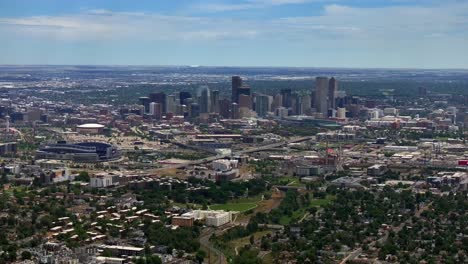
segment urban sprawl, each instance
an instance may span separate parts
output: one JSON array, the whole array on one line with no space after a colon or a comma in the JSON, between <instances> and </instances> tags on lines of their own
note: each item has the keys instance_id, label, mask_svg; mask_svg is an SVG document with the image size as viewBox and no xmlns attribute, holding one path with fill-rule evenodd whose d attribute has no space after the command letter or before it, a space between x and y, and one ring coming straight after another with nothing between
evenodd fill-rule
<instances>
[{"instance_id":1,"label":"urban sprawl","mask_svg":"<svg viewBox=\"0 0 468 264\"><path fill-rule=\"evenodd\" d=\"M148 84L147 94L140 94L135 101L125 103L126 94L106 95L111 90L83 91L73 85L63 90L52 85L26 89L3 86L0 92L0 263L264 263L468 263L468 257L468 188L468 146L466 142L468 121L468 95L441 93L422 85L406 97L395 97L393 89L380 89L378 96L354 95L342 89L339 77L322 76L305 79L307 89L280 88L276 90L256 89L247 77L232 76L223 80L230 85L224 89L213 88L210 83L196 85L194 89L166 89ZM59 99L72 88L77 98L102 96L119 103L79 102Z\"/></svg>"}]
</instances>

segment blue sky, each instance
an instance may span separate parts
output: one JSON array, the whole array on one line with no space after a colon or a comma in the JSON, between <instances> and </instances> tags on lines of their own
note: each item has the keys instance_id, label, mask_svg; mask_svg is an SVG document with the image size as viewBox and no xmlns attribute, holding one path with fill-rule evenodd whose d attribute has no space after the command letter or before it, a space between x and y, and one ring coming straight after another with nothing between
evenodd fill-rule
<instances>
[{"instance_id":1,"label":"blue sky","mask_svg":"<svg viewBox=\"0 0 468 264\"><path fill-rule=\"evenodd\" d=\"M183 65L262 66L404 68L468 68L468 0L462 0L239 0L13 0L0 0L0 64L81 64L132 65Z\"/></svg>"}]
</instances>

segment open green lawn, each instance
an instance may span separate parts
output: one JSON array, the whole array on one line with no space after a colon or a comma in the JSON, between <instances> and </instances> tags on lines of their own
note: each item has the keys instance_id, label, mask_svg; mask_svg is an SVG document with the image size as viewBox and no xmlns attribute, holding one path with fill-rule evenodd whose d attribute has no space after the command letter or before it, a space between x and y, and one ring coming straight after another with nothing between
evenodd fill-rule
<instances>
[{"instance_id":1,"label":"open green lawn","mask_svg":"<svg viewBox=\"0 0 468 264\"><path fill-rule=\"evenodd\" d=\"M288 186L299 187L305 187L305 184L301 183L299 179L295 179L297 180L291 181L288 185Z\"/></svg>"},{"instance_id":2,"label":"open green lawn","mask_svg":"<svg viewBox=\"0 0 468 264\"><path fill-rule=\"evenodd\" d=\"M213 210L218 210L233 211L244 212L254 208L257 207L257 204L253 203L228 203L224 204L220 204L208 206Z\"/></svg>"},{"instance_id":3,"label":"open green lawn","mask_svg":"<svg viewBox=\"0 0 468 264\"><path fill-rule=\"evenodd\" d=\"M261 201L262 199L262 195L256 195L258 196L248 197L244 197L236 199L229 201L231 203L257 203ZM265 194L267 193L266 191Z\"/></svg>"},{"instance_id":4,"label":"open green lawn","mask_svg":"<svg viewBox=\"0 0 468 264\"><path fill-rule=\"evenodd\" d=\"M326 198L322 199L311 199L310 202L310 206L316 206L314 207L322 206L326 205L333 201L336 198L333 196L327 196Z\"/></svg>"},{"instance_id":5,"label":"open green lawn","mask_svg":"<svg viewBox=\"0 0 468 264\"><path fill-rule=\"evenodd\" d=\"M213 210L217 210L234 211L243 212L256 208L258 203L262 201L262 195L256 195L258 196L249 197L245 197L232 200L225 204L220 204L210 205L209 208Z\"/></svg>"}]
</instances>

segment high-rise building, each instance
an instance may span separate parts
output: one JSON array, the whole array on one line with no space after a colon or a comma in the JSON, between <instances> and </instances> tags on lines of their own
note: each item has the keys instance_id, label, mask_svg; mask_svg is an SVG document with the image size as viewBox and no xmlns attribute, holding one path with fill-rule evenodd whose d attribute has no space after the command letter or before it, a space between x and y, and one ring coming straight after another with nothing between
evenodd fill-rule
<instances>
[{"instance_id":1,"label":"high-rise building","mask_svg":"<svg viewBox=\"0 0 468 264\"><path fill-rule=\"evenodd\" d=\"M190 116L191 118L195 118L199 116L200 114L200 109L199 104L195 103L191 103L190 106L190 112L189 110Z\"/></svg>"},{"instance_id":2,"label":"high-rise building","mask_svg":"<svg viewBox=\"0 0 468 264\"><path fill-rule=\"evenodd\" d=\"M323 116L326 117L328 113L328 102L327 98L328 94L329 81L328 77L316 77L315 98L315 107L317 111L317 112L322 113Z\"/></svg>"},{"instance_id":3,"label":"high-rise building","mask_svg":"<svg viewBox=\"0 0 468 264\"><path fill-rule=\"evenodd\" d=\"M249 86L244 84L245 85L243 85L237 89L237 103L239 103L239 99L240 95L244 95L251 96L251 90Z\"/></svg>"},{"instance_id":4,"label":"high-rise building","mask_svg":"<svg viewBox=\"0 0 468 264\"><path fill-rule=\"evenodd\" d=\"M184 115L186 111L186 105L182 105L178 104L176 107L176 115Z\"/></svg>"},{"instance_id":5,"label":"high-rise building","mask_svg":"<svg viewBox=\"0 0 468 264\"><path fill-rule=\"evenodd\" d=\"M163 111L167 110L166 109L166 96L164 92L160 92L158 93L151 93L149 96L151 102L159 103L161 106Z\"/></svg>"},{"instance_id":6,"label":"high-rise building","mask_svg":"<svg viewBox=\"0 0 468 264\"><path fill-rule=\"evenodd\" d=\"M238 90L242 85L242 78L239 76L232 76L232 94L231 101L237 103L238 101Z\"/></svg>"},{"instance_id":7,"label":"high-rise building","mask_svg":"<svg viewBox=\"0 0 468 264\"><path fill-rule=\"evenodd\" d=\"M218 113L220 112L219 97L219 90L213 90L211 93L211 108L210 112L214 113Z\"/></svg>"},{"instance_id":8,"label":"high-rise building","mask_svg":"<svg viewBox=\"0 0 468 264\"><path fill-rule=\"evenodd\" d=\"M276 111L277 108L282 107L282 95L280 94L276 94L273 99L272 108L273 113L275 111Z\"/></svg>"},{"instance_id":9,"label":"high-rise building","mask_svg":"<svg viewBox=\"0 0 468 264\"><path fill-rule=\"evenodd\" d=\"M208 87L209 86L201 86L198 91L198 100L199 108L200 113L209 113L211 109L211 106L210 91Z\"/></svg>"},{"instance_id":10,"label":"high-rise building","mask_svg":"<svg viewBox=\"0 0 468 264\"><path fill-rule=\"evenodd\" d=\"M150 102L151 102L149 97L140 97L139 100L140 104L144 106L145 112L146 113L150 112L149 111L149 106Z\"/></svg>"},{"instance_id":11,"label":"high-rise building","mask_svg":"<svg viewBox=\"0 0 468 264\"><path fill-rule=\"evenodd\" d=\"M168 95L166 98L166 113L175 113L176 111L176 104L177 106L176 96L174 95Z\"/></svg>"},{"instance_id":12,"label":"high-rise building","mask_svg":"<svg viewBox=\"0 0 468 264\"><path fill-rule=\"evenodd\" d=\"M336 94L338 90L338 84L337 80L333 77L329 80L328 99L328 108L331 109L335 109L336 107Z\"/></svg>"},{"instance_id":13,"label":"high-rise building","mask_svg":"<svg viewBox=\"0 0 468 264\"><path fill-rule=\"evenodd\" d=\"M231 106L231 118L234 119L239 119L239 105L236 103L232 103Z\"/></svg>"},{"instance_id":14,"label":"high-rise building","mask_svg":"<svg viewBox=\"0 0 468 264\"><path fill-rule=\"evenodd\" d=\"M240 94L238 99L239 103L238 101L239 108L245 108L252 109L252 100L250 95Z\"/></svg>"},{"instance_id":15,"label":"high-rise building","mask_svg":"<svg viewBox=\"0 0 468 264\"><path fill-rule=\"evenodd\" d=\"M282 105L280 105L287 108L291 107L292 102L291 101L292 98L291 97L292 92L291 89L283 89L281 90L282 100Z\"/></svg>"},{"instance_id":16,"label":"high-rise building","mask_svg":"<svg viewBox=\"0 0 468 264\"><path fill-rule=\"evenodd\" d=\"M310 114L311 110L311 96L309 95L304 95L300 97L301 107L301 114Z\"/></svg>"},{"instance_id":17,"label":"high-rise building","mask_svg":"<svg viewBox=\"0 0 468 264\"><path fill-rule=\"evenodd\" d=\"M149 108L149 114L154 117L154 118L158 120L162 119L162 115L163 113L162 109L162 105L158 103L154 102L151 102Z\"/></svg>"},{"instance_id":18,"label":"high-rise building","mask_svg":"<svg viewBox=\"0 0 468 264\"><path fill-rule=\"evenodd\" d=\"M255 111L259 117L265 117L269 111L269 101L270 101L268 96L266 95L257 95L255 99Z\"/></svg>"},{"instance_id":19,"label":"high-rise building","mask_svg":"<svg viewBox=\"0 0 468 264\"><path fill-rule=\"evenodd\" d=\"M302 114L301 107L301 102L299 99L299 95L296 93L292 94L291 95L289 101L291 111L293 115L300 115Z\"/></svg>"},{"instance_id":20,"label":"high-rise building","mask_svg":"<svg viewBox=\"0 0 468 264\"><path fill-rule=\"evenodd\" d=\"M220 108L220 112L219 112L222 117L227 119L231 118L231 101L228 99L225 98L219 101Z\"/></svg>"},{"instance_id":21,"label":"high-rise building","mask_svg":"<svg viewBox=\"0 0 468 264\"><path fill-rule=\"evenodd\" d=\"M187 105L186 99L191 98L192 98L192 96L190 92L187 92L183 91L179 93L179 96L180 104L185 105Z\"/></svg>"}]
</instances>

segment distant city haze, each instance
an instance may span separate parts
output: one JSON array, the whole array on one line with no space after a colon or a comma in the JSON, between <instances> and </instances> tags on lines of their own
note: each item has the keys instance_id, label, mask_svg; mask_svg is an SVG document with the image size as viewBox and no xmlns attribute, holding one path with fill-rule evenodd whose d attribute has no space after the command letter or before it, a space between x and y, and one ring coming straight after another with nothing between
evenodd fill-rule
<instances>
[{"instance_id":1,"label":"distant city haze","mask_svg":"<svg viewBox=\"0 0 468 264\"><path fill-rule=\"evenodd\" d=\"M0 64L83 65L174 65L321 67L372 68L468 69L468 2L454 0L436 1L410 0L405 1L367 0L362 1L300 0L206 0L155 1L105 0L101 1L81 0L72 1L26 0L10 1L0 0Z\"/></svg>"}]
</instances>

